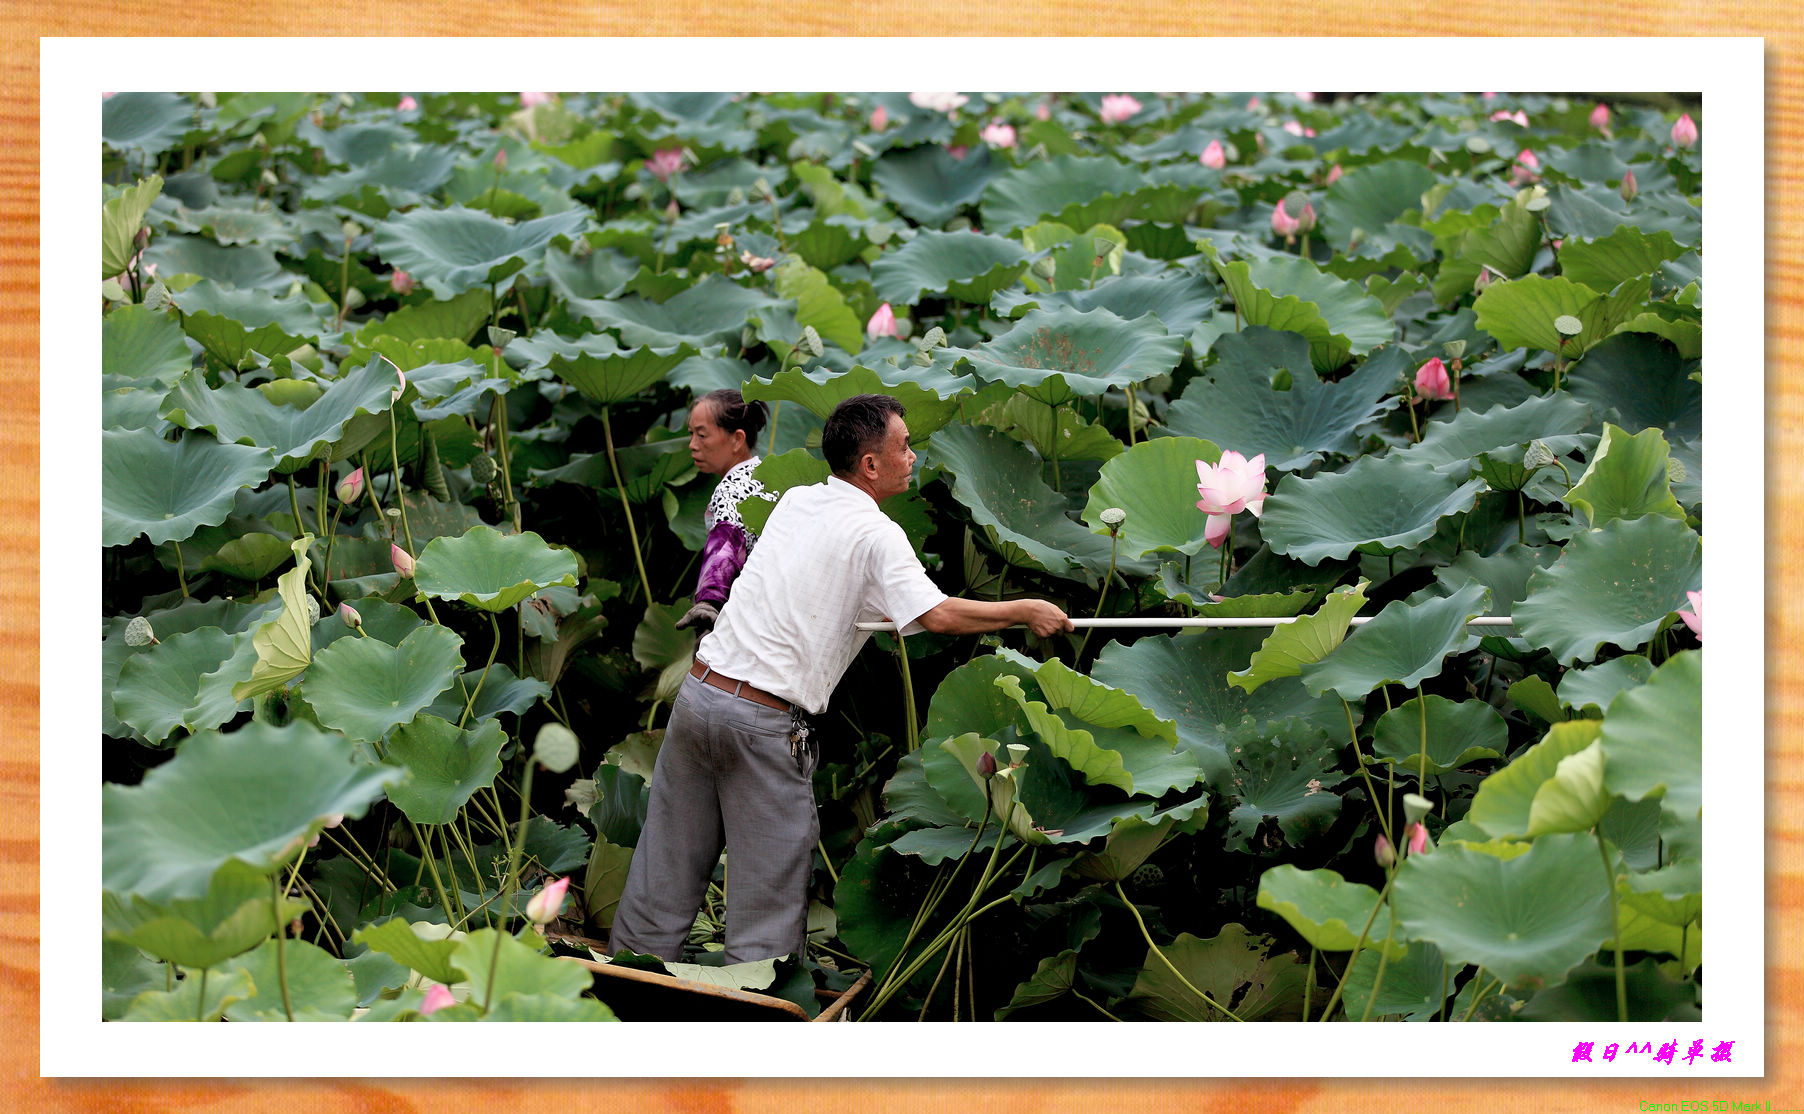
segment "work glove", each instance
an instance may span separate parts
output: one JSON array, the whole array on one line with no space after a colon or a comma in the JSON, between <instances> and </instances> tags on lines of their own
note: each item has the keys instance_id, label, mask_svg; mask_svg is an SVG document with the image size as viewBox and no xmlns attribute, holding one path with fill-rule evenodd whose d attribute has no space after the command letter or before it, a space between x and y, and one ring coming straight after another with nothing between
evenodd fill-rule
<instances>
[{"instance_id":1,"label":"work glove","mask_svg":"<svg viewBox=\"0 0 1804 1114\"><path fill-rule=\"evenodd\" d=\"M675 623L676 629L687 629L694 625L704 631L712 629L718 617L719 611L714 603L703 601L695 604Z\"/></svg>"}]
</instances>

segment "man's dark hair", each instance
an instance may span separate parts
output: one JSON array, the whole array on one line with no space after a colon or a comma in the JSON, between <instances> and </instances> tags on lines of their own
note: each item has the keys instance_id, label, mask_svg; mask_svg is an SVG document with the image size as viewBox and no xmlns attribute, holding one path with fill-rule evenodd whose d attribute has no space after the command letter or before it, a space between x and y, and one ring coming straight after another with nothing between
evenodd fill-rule
<instances>
[{"instance_id":1,"label":"man's dark hair","mask_svg":"<svg viewBox=\"0 0 1804 1114\"><path fill-rule=\"evenodd\" d=\"M890 415L903 416L906 408L894 398L886 395L863 394L847 398L838 405L826 421L821 440L823 452L833 472L842 476L851 474L865 453L881 453L884 440L888 434Z\"/></svg>"},{"instance_id":2,"label":"man's dark hair","mask_svg":"<svg viewBox=\"0 0 1804 1114\"><path fill-rule=\"evenodd\" d=\"M713 422L728 434L738 429L745 432L748 446L755 446L761 431L767 421L768 409L762 401L746 402L738 389L724 388L709 392L696 400L696 405L705 402L713 405Z\"/></svg>"}]
</instances>

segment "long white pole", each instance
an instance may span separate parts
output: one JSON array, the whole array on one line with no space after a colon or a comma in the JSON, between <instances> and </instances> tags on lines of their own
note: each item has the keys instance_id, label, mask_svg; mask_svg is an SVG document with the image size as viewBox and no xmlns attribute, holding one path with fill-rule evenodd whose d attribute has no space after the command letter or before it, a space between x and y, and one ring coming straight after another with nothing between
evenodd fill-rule
<instances>
[{"instance_id":1,"label":"long white pole","mask_svg":"<svg viewBox=\"0 0 1804 1114\"><path fill-rule=\"evenodd\" d=\"M1155 618L1073 618L1074 628L1210 628L1271 627L1296 621L1296 617L1273 618L1267 617L1249 617L1245 618L1197 618L1177 619ZM1506 616L1480 616L1467 620L1468 626L1504 627L1513 625L1513 619ZM889 621L857 623L855 628L861 631L882 632L895 632L896 625ZM1351 620L1352 625L1362 625L1371 621L1373 617L1356 617Z\"/></svg>"}]
</instances>

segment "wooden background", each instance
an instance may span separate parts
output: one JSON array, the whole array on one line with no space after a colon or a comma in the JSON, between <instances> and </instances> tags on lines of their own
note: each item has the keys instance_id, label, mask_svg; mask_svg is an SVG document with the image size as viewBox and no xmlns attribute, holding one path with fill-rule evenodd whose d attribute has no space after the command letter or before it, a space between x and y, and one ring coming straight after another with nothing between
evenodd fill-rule
<instances>
[{"instance_id":1,"label":"wooden background","mask_svg":"<svg viewBox=\"0 0 1804 1114\"><path fill-rule=\"evenodd\" d=\"M1804 350L1804 258L1798 217L1804 197L1804 7L1791 0L1729 6L1637 0L1510 0L1344 2L1328 9L1297 1L1236 5L1177 0L975 5L902 0L863 12L832 0L739 0L721 10L662 0L610 3L534 0L498 5L438 0L307 6L288 0L77 0L36 4L0 1L0 382L8 403L0 408L0 846L0 1108L70 1111L287 1111L327 1104L344 1111L394 1112L479 1106L752 1113L858 1107L869 1114L936 1109L1093 1113L1100 1108L1173 1111L1224 1106L1270 1111L1341 1112L1384 1106L1409 1110L1634 1111L1642 1099L1733 1097L1770 1101L1774 1111L1804 1109L1804 953L1789 934L1804 929L1804 682L1797 663L1798 619L1780 603L1803 587L1799 564L1786 561L1804 531L1804 499L1795 473L1803 446L1804 388L1796 377ZM1063 35L1244 36L1281 35L1762 36L1766 37L1768 598L1767 602L1767 1079L1700 1083L1485 1080L1228 1082L737 1081L69 1081L38 1078L38 971L39 911L38 464L38 36L184 35L196 31L249 36L529 34L594 35ZM1423 88L1446 86L1446 74L1424 76ZM78 610L50 621L92 622ZM148 84L182 82L173 75L148 75ZM1196 1055L1210 1057L1208 1042L1199 1035Z\"/></svg>"}]
</instances>

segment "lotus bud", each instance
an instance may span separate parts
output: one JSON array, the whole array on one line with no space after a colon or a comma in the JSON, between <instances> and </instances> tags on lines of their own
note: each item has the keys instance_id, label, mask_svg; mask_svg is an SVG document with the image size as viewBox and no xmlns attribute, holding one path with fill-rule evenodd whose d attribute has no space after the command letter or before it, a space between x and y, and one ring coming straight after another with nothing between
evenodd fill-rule
<instances>
[{"instance_id":1,"label":"lotus bud","mask_svg":"<svg viewBox=\"0 0 1804 1114\"><path fill-rule=\"evenodd\" d=\"M1308 233L1317 225L1317 215L1312 204L1305 199L1296 215L1296 220L1299 232Z\"/></svg>"},{"instance_id":2,"label":"lotus bud","mask_svg":"<svg viewBox=\"0 0 1804 1114\"><path fill-rule=\"evenodd\" d=\"M389 282L391 289L394 293L403 297L412 293L415 288L415 283L411 275L404 270L396 269L390 273Z\"/></svg>"},{"instance_id":3,"label":"lotus bud","mask_svg":"<svg viewBox=\"0 0 1804 1114\"><path fill-rule=\"evenodd\" d=\"M1555 456L1551 448L1544 440L1536 439L1529 444L1524 453L1524 466L1532 470L1541 468L1553 463Z\"/></svg>"},{"instance_id":4,"label":"lotus bud","mask_svg":"<svg viewBox=\"0 0 1804 1114\"><path fill-rule=\"evenodd\" d=\"M354 630L362 630L362 620L359 612L347 602L341 604L338 609L338 616L344 625Z\"/></svg>"},{"instance_id":5,"label":"lotus bud","mask_svg":"<svg viewBox=\"0 0 1804 1114\"><path fill-rule=\"evenodd\" d=\"M154 633L149 620L143 616L134 616L127 625L123 637L127 646L138 647L155 644L159 642Z\"/></svg>"},{"instance_id":6,"label":"lotus bud","mask_svg":"<svg viewBox=\"0 0 1804 1114\"><path fill-rule=\"evenodd\" d=\"M311 595L304 596L309 626L315 625L321 617L322 613L321 606L318 600Z\"/></svg>"},{"instance_id":7,"label":"lotus bud","mask_svg":"<svg viewBox=\"0 0 1804 1114\"><path fill-rule=\"evenodd\" d=\"M1638 194L1638 185L1632 169L1625 171L1619 190L1619 194L1625 202L1633 201Z\"/></svg>"},{"instance_id":8,"label":"lotus bud","mask_svg":"<svg viewBox=\"0 0 1804 1114\"><path fill-rule=\"evenodd\" d=\"M976 767L979 775L986 778L995 774L998 768L997 762L993 753L986 750L977 758Z\"/></svg>"},{"instance_id":9,"label":"lotus bud","mask_svg":"<svg viewBox=\"0 0 1804 1114\"><path fill-rule=\"evenodd\" d=\"M871 112L868 121L870 130L881 133L888 127L888 114L885 106L880 104Z\"/></svg>"},{"instance_id":10,"label":"lotus bud","mask_svg":"<svg viewBox=\"0 0 1804 1114\"><path fill-rule=\"evenodd\" d=\"M1382 833L1377 836L1374 851L1375 860L1379 866L1388 869L1396 863L1396 856L1394 848L1390 841Z\"/></svg>"},{"instance_id":11,"label":"lotus bud","mask_svg":"<svg viewBox=\"0 0 1804 1114\"><path fill-rule=\"evenodd\" d=\"M348 475L337 487L336 493L341 502L347 503L354 503L359 499L365 488L365 481L363 468L359 467Z\"/></svg>"},{"instance_id":12,"label":"lotus bud","mask_svg":"<svg viewBox=\"0 0 1804 1114\"><path fill-rule=\"evenodd\" d=\"M681 211L676 198L672 197L663 211L663 216L666 222L673 223L678 219Z\"/></svg>"},{"instance_id":13,"label":"lotus bud","mask_svg":"<svg viewBox=\"0 0 1804 1114\"><path fill-rule=\"evenodd\" d=\"M1687 149L1695 145L1699 138L1699 130L1696 124L1688 113L1682 115L1672 126L1671 137L1673 144L1678 148Z\"/></svg>"},{"instance_id":14,"label":"lotus bud","mask_svg":"<svg viewBox=\"0 0 1804 1114\"><path fill-rule=\"evenodd\" d=\"M1200 164L1210 169L1221 170L1226 166L1226 152L1220 140L1212 139L1205 147L1199 157Z\"/></svg>"},{"instance_id":15,"label":"lotus bud","mask_svg":"<svg viewBox=\"0 0 1804 1114\"><path fill-rule=\"evenodd\" d=\"M1591 126L1600 130L1607 129L1610 121L1610 111L1607 106L1599 101L1591 112L1588 119Z\"/></svg>"},{"instance_id":16,"label":"lotus bud","mask_svg":"<svg viewBox=\"0 0 1804 1114\"><path fill-rule=\"evenodd\" d=\"M1271 218L1272 231L1288 240L1298 232L1300 227L1298 220L1286 211L1285 199L1281 199L1274 208Z\"/></svg>"},{"instance_id":17,"label":"lotus bud","mask_svg":"<svg viewBox=\"0 0 1804 1114\"><path fill-rule=\"evenodd\" d=\"M880 337L897 337L898 330L896 318L890 303L884 301L867 322L866 330L867 336L873 339Z\"/></svg>"},{"instance_id":18,"label":"lotus bud","mask_svg":"<svg viewBox=\"0 0 1804 1114\"><path fill-rule=\"evenodd\" d=\"M476 483L485 485L495 478L498 472L495 460L487 454L479 454L470 461L469 468L472 480Z\"/></svg>"},{"instance_id":19,"label":"lotus bud","mask_svg":"<svg viewBox=\"0 0 1804 1114\"><path fill-rule=\"evenodd\" d=\"M515 331L496 326L488 326L487 331L487 338L492 349L499 352L518 335Z\"/></svg>"},{"instance_id":20,"label":"lotus bud","mask_svg":"<svg viewBox=\"0 0 1804 1114\"><path fill-rule=\"evenodd\" d=\"M1100 514L1100 520L1109 530L1112 537L1117 535L1127 516L1125 510L1119 507L1110 507L1104 509Z\"/></svg>"},{"instance_id":21,"label":"lotus bud","mask_svg":"<svg viewBox=\"0 0 1804 1114\"><path fill-rule=\"evenodd\" d=\"M1690 610L1681 610L1677 612L1678 616L1695 635L1701 640L1702 634L1702 594L1701 590L1686 592L1688 601L1691 605Z\"/></svg>"},{"instance_id":22,"label":"lotus bud","mask_svg":"<svg viewBox=\"0 0 1804 1114\"><path fill-rule=\"evenodd\" d=\"M1025 744L1011 743L1007 748L1010 754L1010 767L1022 767L1030 750Z\"/></svg>"},{"instance_id":23,"label":"lotus bud","mask_svg":"<svg viewBox=\"0 0 1804 1114\"><path fill-rule=\"evenodd\" d=\"M1444 363L1439 357L1431 359L1418 368L1414 378L1414 386L1416 394L1424 399L1437 400L1444 400L1453 398L1452 382Z\"/></svg>"},{"instance_id":24,"label":"lotus bud","mask_svg":"<svg viewBox=\"0 0 1804 1114\"><path fill-rule=\"evenodd\" d=\"M1421 854L1429 848L1429 838L1425 826L1420 823L1412 823L1406 831L1407 847L1407 854Z\"/></svg>"},{"instance_id":25,"label":"lotus bud","mask_svg":"<svg viewBox=\"0 0 1804 1114\"><path fill-rule=\"evenodd\" d=\"M403 578L412 578L415 571L415 558L400 546L391 543L391 560L396 571Z\"/></svg>"},{"instance_id":26,"label":"lotus bud","mask_svg":"<svg viewBox=\"0 0 1804 1114\"><path fill-rule=\"evenodd\" d=\"M456 1004L451 991L445 986L441 984L434 984L427 991L421 1004L418 1008L418 1013L422 1016L427 1016L438 1010Z\"/></svg>"},{"instance_id":27,"label":"lotus bud","mask_svg":"<svg viewBox=\"0 0 1804 1114\"><path fill-rule=\"evenodd\" d=\"M397 111L413 111L418 109L418 103L414 97L410 95L404 95L397 104Z\"/></svg>"},{"instance_id":28,"label":"lotus bud","mask_svg":"<svg viewBox=\"0 0 1804 1114\"><path fill-rule=\"evenodd\" d=\"M1337 163L1331 167L1326 176L1324 184L1330 186L1336 182L1343 176L1344 172L1343 167Z\"/></svg>"},{"instance_id":29,"label":"lotus bud","mask_svg":"<svg viewBox=\"0 0 1804 1114\"><path fill-rule=\"evenodd\" d=\"M493 158L493 163L497 170L505 170L508 160L507 152L505 148L498 148Z\"/></svg>"},{"instance_id":30,"label":"lotus bud","mask_svg":"<svg viewBox=\"0 0 1804 1114\"><path fill-rule=\"evenodd\" d=\"M562 908L569 885L569 877L563 877L545 886L529 901L526 911L527 916L534 924L543 925L555 919Z\"/></svg>"},{"instance_id":31,"label":"lotus bud","mask_svg":"<svg viewBox=\"0 0 1804 1114\"><path fill-rule=\"evenodd\" d=\"M1433 811L1433 805L1431 801L1419 794L1411 793L1403 796L1406 824L1417 824L1427 815Z\"/></svg>"}]
</instances>

